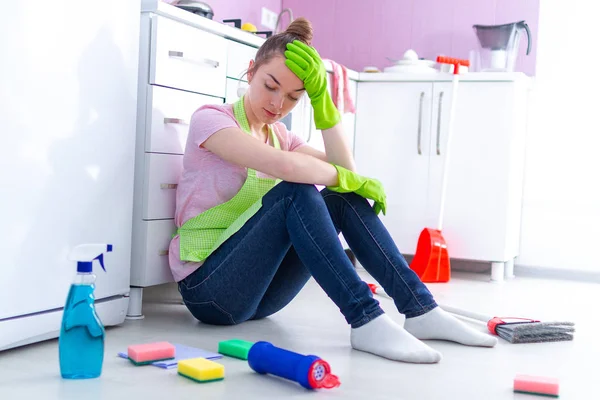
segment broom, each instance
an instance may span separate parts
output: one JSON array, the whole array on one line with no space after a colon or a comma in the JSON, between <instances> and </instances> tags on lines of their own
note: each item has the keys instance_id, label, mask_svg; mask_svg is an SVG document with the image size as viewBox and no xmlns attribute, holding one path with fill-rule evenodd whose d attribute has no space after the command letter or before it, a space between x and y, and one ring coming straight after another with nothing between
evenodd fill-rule
<instances>
[{"instance_id":1,"label":"broom","mask_svg":"<svg viewBox=\"0 0 600 400\"><path fill-rule=\"evenodd\" d=\"M573 322L565 322L561 321L549 322L542 322L538 320L524 318L504 317L492 317L474 312L449 306L440 305L440 307L447 312L457 315L487 323L488 330L492 333L513 344L524 343L536 343L547 342L572 341L575 330ZM368 284L372 293L391 298L382 288L374 284Z\"/></svg>"}]
</instances>

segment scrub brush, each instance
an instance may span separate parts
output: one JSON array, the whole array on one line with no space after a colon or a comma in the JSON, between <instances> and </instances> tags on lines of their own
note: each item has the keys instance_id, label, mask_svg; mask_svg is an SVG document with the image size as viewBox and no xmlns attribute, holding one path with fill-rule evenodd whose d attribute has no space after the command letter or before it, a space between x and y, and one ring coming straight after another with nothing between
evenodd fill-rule
<instances>
[{"instance_id":1,"label":"scrub brush","mask_svg":"<svg viewBox=\"0 0 600 400\"><path fill-rule=\"evenodd\" d=\"M488 330L492 333L513 344L522 343L538 343L545 342L572 341L575 330L573 322L558 321L546 322L542 322L538 320L524 318L504 317L493 317L449 306L440 305L441 308L450 313L473 319L487 323Z\"/></svg>"}]
</instances>

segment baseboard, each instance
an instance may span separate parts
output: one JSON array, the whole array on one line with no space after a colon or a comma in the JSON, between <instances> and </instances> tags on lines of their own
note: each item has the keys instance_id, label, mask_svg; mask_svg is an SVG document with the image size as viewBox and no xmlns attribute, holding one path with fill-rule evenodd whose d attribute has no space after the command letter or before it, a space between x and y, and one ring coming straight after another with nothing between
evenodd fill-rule
<instances>
[{"instance_id":1,"label":"baseboard","mask_svg":"<svg viewBox=\"0 0 600 400\"><path fill-rule=\"evenodd\" d=\"M529 277L547 279L552 279L594 283L600 283L600 272L595 272L580 270L559 269L553 268L529 266L516 264L514 267L514 272L515 276ZM491 270L491 264L487 262L472 261L464 260L451 260L451 267L453 271L458 271L474 273L489 274ZM356 268L365 270L356 259L350 250L346 248L346 252L353 262ZM414 256L410 255L404 255L409 266Z\"/></svg>"},{"instance_id":2,"label":"baseboard","mask_svg":"<svg viewBox=\"0 0 600 400\"><path fill-rule=\"evenodd\" d=\"M156 303L179 304L183 304L183 300L181 295L178 290L178 286L175 282L167 283L144 288L143 295L143 303Z\"/></svg>"},{"instance_id":3,"label":"baseboard","mask_svg":"<svg viewBox=\"0 0 600 400\"><path fill-rule=\"evenodd\" d=\"M565 280L592 283L600 283L600 272L594 272L579 270L573 270L550 268L538 267L519 265L515 265L514 271L516 276L563 280Z\"/></svg>"}]
</instances>

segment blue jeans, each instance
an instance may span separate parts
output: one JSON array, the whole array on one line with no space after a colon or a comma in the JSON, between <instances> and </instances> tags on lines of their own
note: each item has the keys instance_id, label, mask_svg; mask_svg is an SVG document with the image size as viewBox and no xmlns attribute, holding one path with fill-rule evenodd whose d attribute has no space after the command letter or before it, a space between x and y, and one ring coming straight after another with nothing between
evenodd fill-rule
<instances>
[{"instance_id":1,"label":"blue jeans","mask_svg":"<svg viewBox=\"0 0 600 400\"><path fill-rule=\"evenodd\" d=\"M340 231L358 260L394 300L398 311L411 318L425 313L437 306L430 292L409 267L383 224L365 199L353 193L342 194L325 189L319 192L314 185L281 182L264 196L262 208L236 233L207 258L202 266L179 283L179 290L186 305L195 318L207 324L229 325L266 317L279 311L297 295L308 280L312 276L339 308L348 323L354 328L360 327L383 313L378 301L374 299L367 284L360 279L337 238Z\"/></svg>"}]
</instances>

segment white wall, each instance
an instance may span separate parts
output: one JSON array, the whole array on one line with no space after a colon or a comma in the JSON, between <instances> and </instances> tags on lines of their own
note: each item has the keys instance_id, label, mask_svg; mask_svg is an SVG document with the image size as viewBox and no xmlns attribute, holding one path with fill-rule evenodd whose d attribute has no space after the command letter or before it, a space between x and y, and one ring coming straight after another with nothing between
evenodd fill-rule
<instances>
[{"instance_id":1,"label":"white wall","mask_svg":"<svg viewBox=\"0 0 600 400\"><path fill-rule=\"evenodd\" d=\"M597 70L600 65L599 38L597 27L597 4L588 0L547 0L540 3L539 40L535 90L533 94L527 154L522 227L521 254L516 264L527 266L594 272L600 272L600 181L600 81Z\"/></svg>"}]
</instances>

